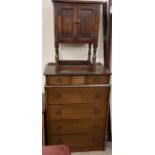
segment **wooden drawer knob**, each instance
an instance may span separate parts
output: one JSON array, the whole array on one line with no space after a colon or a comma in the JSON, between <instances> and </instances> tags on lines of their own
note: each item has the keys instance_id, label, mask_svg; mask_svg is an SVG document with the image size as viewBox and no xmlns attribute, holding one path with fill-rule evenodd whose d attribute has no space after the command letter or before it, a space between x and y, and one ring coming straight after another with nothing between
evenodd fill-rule
<instances>
[{"instance_id":1,"label":"wooden drawer knob","mask_svg":"<svg viewBox=\"0 0 155 155\"><path fill-rule=\"evenodd\" d=\"M56 99L60 99L61 98L61 94L60 93L56 93L55 97Z\"/></svg>"},{"instance_id":2,"label":"wooden drawer knob","mask_svg":"<svg viewBox=\"0 0 155 155\"><path fill-rule=\"evenodd\" d=\"M63 113L59 110L57 110L56 113L56 115L61 115Z\"/></svg>"},{"instance_id":3,"label":"wooden drawer knob","mask_svg":"<svg viewBox=\"0 0 155 155\"><path fill-rule=\"evenodd\" d=\"M56 128L57 132L58 131L62 130L62 126L60 125L59 124Z\"/></svg>"},{"instance_id":4,"label":"wooden drawer knob","mask_svg":"<svg viewBox=\"0 0 155 155\"><path fill-rule=\"evenodd\" d=\"M99 92L95 94L96 99L97 98L101 97L101 94Z\"/></svg>"},{"instance_id":5,"label":"wooden drawer knob","mask_svg":"<svg viewBox=\"0 0 155 155\"><path fill-rule=\"evenodd\" d=\"M58 78L57 81L57 83L62 83L63 81L63 79L62 78Z\"/></svg>"},{"instance_id":6,"label":"wooden drawer knob","mask_svg":"<svg viewBox=\"0 0 155 155\"><path fill-rule=\"evenodd\" d=\"M94 114L99 114L100 113L100 109L98 108L97 107L94 111Z\"/></svg>"},{"instance_id":7,"label":"wooden drawer knob","mask_svg":"<svg viewBox=\"0 0 155 155\"><path fill-rule=\"evenodd\" d=\"M61 139L57 139L56 142L56 144L62 144L62 140Z\"/></svg>"}]
</instances>

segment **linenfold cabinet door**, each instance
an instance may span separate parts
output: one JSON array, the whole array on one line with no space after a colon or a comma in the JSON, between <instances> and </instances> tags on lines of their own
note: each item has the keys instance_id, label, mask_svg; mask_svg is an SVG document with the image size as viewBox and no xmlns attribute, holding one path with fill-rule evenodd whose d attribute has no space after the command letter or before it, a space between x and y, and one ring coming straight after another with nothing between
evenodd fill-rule
<instances>
[{"instance_id":1,"label":"linenfold cabinet door","mask_svg":"<svg viewBox=\"0 0 155 155\"><path fill-rule=\"evenodd\" d=\"M87 5L89 4L82 4L78 5L77 13L78 17L77 18L79 22L77 26L77 32L78 40L85 43L86 42L92 42L94 41L96 37L95 28L95 21L96 11L97 11L95 6L91 4Z\"/></svg>"},{"instance_id":2,"label":"linenfold cabinet door","mask_svg":"<svg viewBox=\"0 0 155 155\"><path fill-rule=\"evenodd\" d=\"M59 42L65 43L69 42L73 42L75 41L76 33L76 26L75 22L76 18L76 5L72 4L68 3L70 4L62 4L56 5L56 11L55 11L58 16L58 18L54 21L59 23L55 25L59 26L58 27L58 36Z\"/></svg>"}]
</instances>

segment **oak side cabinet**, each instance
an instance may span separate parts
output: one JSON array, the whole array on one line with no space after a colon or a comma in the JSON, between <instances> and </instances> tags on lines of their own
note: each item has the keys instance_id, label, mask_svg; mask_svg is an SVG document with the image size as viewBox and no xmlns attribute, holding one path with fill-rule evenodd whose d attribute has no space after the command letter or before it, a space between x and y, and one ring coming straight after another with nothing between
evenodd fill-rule
<instances>
[{"instance_id":1,"label":"oak side cabinet","mask_svg":"<svg viewBox=\"0 0 155 155\"><path fill-rule=\"evenodd\" d=\"M87 64L94 64L95 67L96 57L96 55L98 43L99 27L99 23L101 7L102 2L101 1L97 1L67 0L53 0L54 12L54 18L55 46L55 55L56 65L59 66L61 65L61 61L59 59L59 45L60 43L75 44L88 44L88 53ZM91 48L93 45L93 54L91 54Z\"/></svg>"}]
</instances>

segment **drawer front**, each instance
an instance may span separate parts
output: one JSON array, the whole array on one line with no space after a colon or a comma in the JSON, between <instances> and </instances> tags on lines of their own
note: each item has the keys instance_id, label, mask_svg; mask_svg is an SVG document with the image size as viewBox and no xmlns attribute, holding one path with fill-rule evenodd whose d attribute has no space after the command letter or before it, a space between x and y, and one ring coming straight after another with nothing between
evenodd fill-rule
<instances>
[{"instance_id":1,"label":"drawer front","mask_svg":"<svg viewBox=\"0 0 155 155\"><path fill-rule=\"evenodd\" d=\"M110 87L106 86L108 87L46 87L46 94L47 104L64 104L81 103L81 104L88 103L104 103L108 102L109 94Z\"/></svg>"},{"instance_id":2,"label":"drawer front","mask_svg":"<svg viewBox=\"0 0 155 155\"><path fill-rule=\"evenodd\" d=\"M74 105L69 104L67 105L48 105L47 114L48 112L48 121L53 120L57 120L74 119L86 119L101 118L105 118L106 116L107 106L109 104L82 104L84 105L78 104L72 104Z\"/></svg>"},{"instance_id":3,"label":"drawer front","mask_svg":"<svg viewBox=\"0 0 155 155\"><path fill-rule=\"evenodd\" d=\"M82 133L80 134L89 133L104 133L105 129L105 120L101 119L94 119L90 120L84 119L86 120L75 120L77 121L71 120L55 121L49 121L48 124L48 135L52 135L67 134L78 134Z\"/></svg>"},{"instance_id":4,"label":"drawer front","mask_svg":"<svg viewBox=\"0 0 155 155\"><path fill-rule=\"evenodd\" d=\"M70 85L68 84L74 85L89 84L107 84L109 83L109 79L110 79L108 75L103 75L105 76L99 75L97 76L47 76L46 79L46 84L49 85Z\"/></svg>"},{"instance_id":5,"label":"drawer front","mask_svg":"<svg viewBox=\"0 0 155 155\"><path fill-rule=\"evenodd\" d=\"M93 134L89 135L82 134L78 135L64 135L58 136L60 135L54 136L49 136L48 139L48 145L57 145L64 144L70 147L81 147L96 146L100 145L100 146L104 144L104 136L97 134L99 135L91 135Z\"/></svg>"}]
</instances>

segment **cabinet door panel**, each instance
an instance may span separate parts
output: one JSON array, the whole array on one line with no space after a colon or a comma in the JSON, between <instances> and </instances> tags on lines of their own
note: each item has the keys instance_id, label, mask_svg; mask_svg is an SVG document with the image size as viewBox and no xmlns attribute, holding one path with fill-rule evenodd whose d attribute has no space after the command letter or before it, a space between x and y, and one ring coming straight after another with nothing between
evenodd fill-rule
<instances>
[{"instance_id":1,"label":"cabinet door panel","mask_svg":"<svg viewBox=\"0 0 155 155\"><path fill-rule=\"evenodd\" d=\"M79 40L83 42L93 42L95 38L94 37L93 35L95 35L95 21L96 7L93 6L95 5L86 5L82 4L84 5L79 5L78 10L78 19L76 19L80 22L79 23L77 27L78 39Z\"/></svg>"},{"instance_id":2,"label":"cabinet door panel","mask_svg":"<svg viewBox=\"0 0 155 155\"><path fill-rule=\"evenodd\" d=\"M69 4L64 4L60 6L61 10L60 12L59 23L59 41L62 42L68 42L73 41L75 40L76 32L76 26L74 22L76 17L76 9L75 5Z\"/></svg>"}]
</instances>

